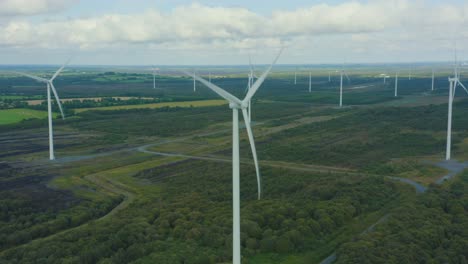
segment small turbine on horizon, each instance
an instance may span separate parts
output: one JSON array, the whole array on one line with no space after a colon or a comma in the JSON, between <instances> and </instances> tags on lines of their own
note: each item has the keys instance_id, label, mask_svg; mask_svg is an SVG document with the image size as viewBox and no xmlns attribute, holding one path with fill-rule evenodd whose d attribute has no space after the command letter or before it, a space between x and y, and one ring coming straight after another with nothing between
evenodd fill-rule
<instances>
[{"instance_id":1,"label":"small turbine on horizon","mask_svg":"<svg viewBox=\"0 0 468 264\"><path fill-rule=\"evenodd\" d=\"M194 68L193 70L193 91L196 92L196 77L195 79L196 74L196 70Z\"/></svg>"},{"instance_id":2,"label":"small turbine on horizon","mask_svg":"<svg viewBox=\"0 0 468 264\"><path fill-rule=\"evenodd\" d=\"M297 82L297 72L298 68L296 67L294 75L294 83L296 86Z\"/></svg>"},{"instance_id":3,"label":"small turbine on horizon","mask_svg":"<svg viewBox=\"0 0 468 264\"><path fill-rule=\"evenodd\" d=\"M395 74L395 84L394 93L394 97L397 97L398 95L398 70Z\"/></svg>"},{"instance_id":4,"label":"small turbine on horizon","mask_svg":"<svg viewBox=\"0 0 468 264\"><path fill-rule=\"evenodd\" d=\"M431 91L434 91L435 77L435 72L433 68L432 71L432 82Z\"/></svg>"},{"instance_id":5,"label":"small turbine on horizon","mask_svg":"<svg viewBox=\"0 0 468 264\"><path fill-rule=\"evenodd\" d=\"M346 77L348 80L349 83L350 79L348 75L345 71L344 68L344 63L340 72L340 94L339 107L341 108L343 104L343 76L347 76Z\"/></svg>"},{"instance_id":6,"label":"small turbine on horizon","mask_svg":"<svg viewBox=\"0 0 468 264\"><path fill-rule=\"evenodd\" d=\"M312 81L312 73L313 72L309 71L309 93L311 93Z\"/></svg>"},{"instance_id":7,"label":"small turbine on horizon","mask_svg":"<svg viewBox=\"0 0 468 264\"><path fill-rule=\"evenodd\" d=\"M156 72L159 71L159 68L154 68L153 66L152 70L153 80L153 89L156 89Z\"/></svg>"}]
</instances>

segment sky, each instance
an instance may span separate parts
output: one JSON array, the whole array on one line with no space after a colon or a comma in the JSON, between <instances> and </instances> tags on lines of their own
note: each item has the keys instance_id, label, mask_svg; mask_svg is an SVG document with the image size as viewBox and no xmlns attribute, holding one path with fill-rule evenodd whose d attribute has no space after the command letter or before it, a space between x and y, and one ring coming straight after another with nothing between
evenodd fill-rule
<instances>
[{"instance_id":1,"label":"sky","mask_svg":"<svg viewBox=\"0 0 468 264\"><path fill-rule=\"evenodd\" d=\"M197 1L177 0L0 0L0 64L61 64L72 56L72 64L79 65L233 65L246 64L250 55L254 64L269 63L282 45L286 48L279 62L285 64L386 63L453 61L455 46L460 60L468 58L468 1L464 0L327 0L281 0L201 0Z\"/></svg>"}]
</instances>

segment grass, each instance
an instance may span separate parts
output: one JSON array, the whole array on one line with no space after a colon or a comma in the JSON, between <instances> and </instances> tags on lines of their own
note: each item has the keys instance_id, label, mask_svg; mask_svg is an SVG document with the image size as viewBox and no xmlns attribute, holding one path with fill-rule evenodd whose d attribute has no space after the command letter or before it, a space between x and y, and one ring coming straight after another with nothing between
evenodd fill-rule
<instances>
[{"instance_id":1,"label":"grass","mask_svg":"<svg viewBox=\"0 0 468 264\"><path fill-rule=\"evenodd\" d=\"M74 110L78 113L86 111L95 110L114 110L137 109L152 108L175 107L196 107L217 106L226 104L226 100L201 100L199 101L193 101L173 102L155 103L151 104L131 105L114 106L106 107L87 108L79 109Z\"/></svg>"},{"instance_id":2,"label":"grass","mask_svg":"<svg viewBox=\"0 0 468 264\"><path fill-rule=\"evenodd\" d=\"M20 122L23 120L28 119L42 119L47 117L47 113L46 111L42 111L27 109L17 108L19 109L12 109L0 110L0 125L12 124ZM54 118L58 115L54 113Z\"/></svg>"}]
</instances>

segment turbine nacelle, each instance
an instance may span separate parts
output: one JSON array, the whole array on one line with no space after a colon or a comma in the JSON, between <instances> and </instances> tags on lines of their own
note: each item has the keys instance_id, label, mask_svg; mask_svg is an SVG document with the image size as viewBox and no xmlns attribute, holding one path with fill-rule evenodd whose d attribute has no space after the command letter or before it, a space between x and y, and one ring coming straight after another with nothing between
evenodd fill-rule
<instances>
[{"instance_id":1,"label":"turbine nacelle","mask_svg":"<svg viewBox=\"0 0 468 264\"><path fill-rule=\"evenodd\" d=\"M229 108L232 109L236 109L241 110L248 109L248 103L249 105L248 101L241 101L240 105L239 103L230 102L229 104Z\"/></svg>"}]
</instances>

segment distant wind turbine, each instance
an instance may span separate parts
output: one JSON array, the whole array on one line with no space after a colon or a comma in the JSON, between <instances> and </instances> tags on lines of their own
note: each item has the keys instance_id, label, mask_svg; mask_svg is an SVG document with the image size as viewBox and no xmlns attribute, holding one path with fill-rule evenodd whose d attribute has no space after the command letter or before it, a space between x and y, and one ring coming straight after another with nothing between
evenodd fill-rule
<instances>
[{"instance_id":1,"label":"distant wind turbine","mask_svg":"<svg viewBox=\"0 0 468 264\"><path fill-rule=\"evenodd\" d=\"M196 80L195 75L196 77L195 68L193 71L193 91L196 92Z\"/></svg>"},{"instance_id":2,"label":"distant wind turbine","mask_svg":"<svg viewBox=\"0 0 468 264\"><path fill-rule=\"evenodd\" d=\"M389 76L385 74L384 73L383 79L383 83L386 84L386 79L390 77L391 76Z\"/></svg>"},{"instance_id":3,"label":"distant wind turbine","mask_svg":"<svg viewBox=\"0 0 468 264\"><path fill-rule=\"evenodd\" d=\"M26 76L39 82L46 83L47 87L47 94L48 114L49 136L49 160L55 160L54 148L53 135L52 112L51 90L55 98L61 114L63 120L65 117L60 100L60 99L56 90L53 83L54 80L61 72L69 62L68 61L58 69L50 79L47 79L21 72L14 72L20 75Z\"/></svg>"},{"instance_id":4,"label":"distant wind turbine","mask_svg":"<svg viewBox=\"0 0 468 264\"><path fill-rule=\"evenodd\" d=\"M432 86L431 90L434 91L435 76L434 69L432 69Z\"/></svg>"},{"instance_id":5,"label":"distant wind turbine","mask_svg":"<svg viewBox=\"0 0 468 264\"><path fill-rule=\"evenodd\" d=\"M395 91L394 96L397 97L398 95L398 72L396 72L395 77Z\"/></svg>"},{"instance_id":6,"label":"distant wind turbine","mask_svg":"<svg viewBox=\"0 0 468 264\"><path fill-rule=\"evenodd\" d=\"M160 70L158 68L154 68L153 66L152 70L153 78L153 89L156 89L156 71Z\"/></svg>"},{"instance_id":7,"label":"distant wind turbine","mask_svg":"<svg viewBox=\"0 0 468 264\"><path fill-rule=\"evenodd\" d=\"M220 96L228 101L233 114L233 148L232 154L233 192L233 264L241 264L241 256L240 251L241 247L240 230L240 165L239 142L239 120L238 113L241 109L249 139L256 170L257 177L258 199L261 197L261 188L260 175L256 151L253 135L250 123L248 121L248 115L247 111L248 103L262 84L281 54L282 48L271 65L268 68L252 86L243 100L241 100L219 87L194 74L194 78L205 85ZM189 75L191 73L185 73Z\"/></svg>"},{"instance_id":8,"label":"distant wind turbine","mask_svg":"<svg viewBox=\"0 0 468 264\"><path fill-rule=\"evenodd\" d=\"M348 75L345 71L344 69L344 65L343 63L342 68L340 74L340 96L339 107L341 108L343 104L342 101L343 103L343 75L345 75L349 82L350 80Z\"/></svg>"},{"instance_id":9,"label":"distant wind turbine","mask_svg":"<svg viewBox=\"0 0 468 264\"><path fill-rule=\"evenodd\" d=\"M296 86L297 82L297 67L296 67L294 75L294 83Z\"/></svg>"},{"instance_id":10,"label":"distant wind turbine","mask_svg":"<svg viewBox=\"0 0 468 264\"><path fill-rule=\"evenodd\" d=\"M312 81L312 74L310 70L309 75L309 93L311 93Z\"/></svg>"}]
</instances>

